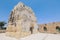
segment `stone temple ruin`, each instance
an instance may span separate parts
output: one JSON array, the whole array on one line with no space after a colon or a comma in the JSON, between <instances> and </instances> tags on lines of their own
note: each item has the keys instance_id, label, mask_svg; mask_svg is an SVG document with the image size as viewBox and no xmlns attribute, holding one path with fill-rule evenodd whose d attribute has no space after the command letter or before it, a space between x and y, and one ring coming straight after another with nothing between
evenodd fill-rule
<instances>
[{"instance_id":1,"label":"stone temple ruin","mask_svg":"<svg viewBox=\"0 0 60 40\"><path fill-rule=\"evenodd\" d=\"M21 37L23 37L31 34L39 32L37 30L38 27L36 18L34 14L34 13L31 8L25 5L21 2L17 4L11 12L8 23L8 28L7 26L6 32L7 36L18 37L16 38Z\"/></svg>"}]
</instances>

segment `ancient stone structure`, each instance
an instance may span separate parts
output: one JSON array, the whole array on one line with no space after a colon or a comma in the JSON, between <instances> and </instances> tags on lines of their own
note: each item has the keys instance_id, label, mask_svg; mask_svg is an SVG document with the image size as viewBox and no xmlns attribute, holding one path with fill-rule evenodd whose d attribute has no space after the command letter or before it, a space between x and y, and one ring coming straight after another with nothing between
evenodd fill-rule
<instances>
[{"instance_id":1,"label":"ancient stone structure","mask_svg":"<svg viewBox=\"0 0 60 40\"><path fill-rule=\"evenodd\" d=\"M8 23L8 26L6 32L7 35L17 37L23 37L37 32L38 25L37 24L36 18L34 14L34 13L31 8L25 5L21 2L17 4L11 12Z\"/></svg>"},{"instance_id":2,"label":"ancient stone structure","mask_svg":"<svg viewBox=\"0 0 60 40\"><path fill-rule=\"evenodd\" d=\"M45 24L40 24L39 27L39 32L48 33L52 33L56 34L60 33L60 22L55 22L51 23Z\"/></svg>"}]
</instances>

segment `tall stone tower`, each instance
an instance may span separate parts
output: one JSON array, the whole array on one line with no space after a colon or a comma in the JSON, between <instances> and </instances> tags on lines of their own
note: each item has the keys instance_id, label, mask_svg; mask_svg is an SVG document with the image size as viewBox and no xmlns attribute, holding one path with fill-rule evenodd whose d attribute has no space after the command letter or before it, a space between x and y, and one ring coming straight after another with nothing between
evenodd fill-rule
<instances>
[{"instance_id":1,"label":"tall stone tower","mask_svg":"<svg viewBox=\"0 0 60 40\"><path fill-rule=\"evenodd\" d=\"M8 26L6 31L8 31L6 33L8 34L6 35L17 36L17 37L20 36L21 37L22 35L23 37L28 35L31 34L36 33L37 32L38 24L37 26L37 21L35 16L34 13L31 8L25 5L21 2L17 4L11 12L8 23Z\"/></svg>"}]
</instances>

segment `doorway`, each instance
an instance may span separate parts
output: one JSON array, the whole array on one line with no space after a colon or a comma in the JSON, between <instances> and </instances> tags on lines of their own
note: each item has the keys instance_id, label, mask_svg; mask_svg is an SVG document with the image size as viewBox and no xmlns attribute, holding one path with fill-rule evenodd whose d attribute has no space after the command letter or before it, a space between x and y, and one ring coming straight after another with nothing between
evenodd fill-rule
<instances>
[{"instance_id":1,"label":"doorway","mask_svg":"<svg viewBox=\"0 0 60 40\"><path fill-rule=\"evenodd\" d=\"M31 34L33 34L33 31L34 27L30 27Z\"/></svg>"}]
</instances>

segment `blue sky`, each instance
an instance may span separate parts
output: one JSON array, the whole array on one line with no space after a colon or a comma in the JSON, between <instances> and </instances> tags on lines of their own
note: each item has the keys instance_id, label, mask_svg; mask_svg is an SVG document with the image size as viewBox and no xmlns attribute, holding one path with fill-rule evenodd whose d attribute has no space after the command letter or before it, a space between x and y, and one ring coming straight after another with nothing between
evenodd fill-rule
<instances>
[{"instance_id":1,"label":"blue sky","mask_svg":"<svg viewBox=\"0 0 60 40\"><path fill-rule=\"evenodd\" d=\"M22 2L26 5L31 7L35 13L35 16L36 14L38 24L46 23L53 22L59 22L60 20L60 0L0 0L0 21L4 21L8 22L9 15L11 11L14 7L16 4L17 6L17 3L21 1Z\"/></svg>"}]
</instances>

